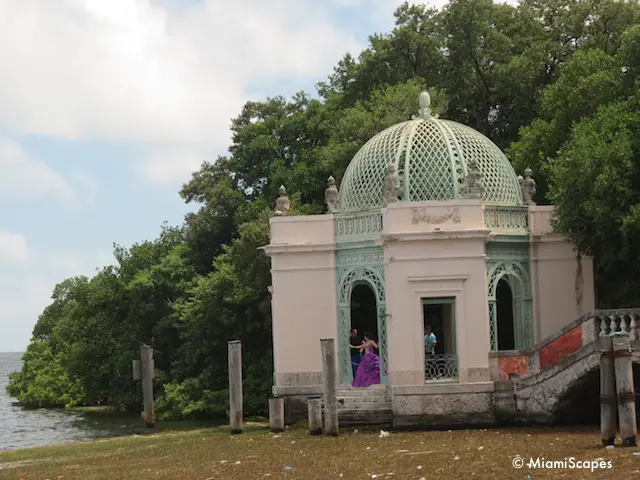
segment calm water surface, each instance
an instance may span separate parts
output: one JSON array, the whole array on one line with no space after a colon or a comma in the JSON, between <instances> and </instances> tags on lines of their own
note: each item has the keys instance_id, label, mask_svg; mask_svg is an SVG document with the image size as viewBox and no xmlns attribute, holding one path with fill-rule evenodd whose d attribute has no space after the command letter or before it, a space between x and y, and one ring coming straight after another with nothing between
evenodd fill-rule
<instances>
[{"instance_id":1,"label":"calm water surface","mask_svg":"<svg viewBox=\"0 0 640 480\"><path fill-rule=\"evenodd\" d=\"M141 430L140 421L134 417L99 416L65 412L60 410L26 410L12 403L16 401L7 395L6 388L9 373L21 368L21 353L0 353L0 450L4 450L56 444L130 434Z\"/></svg>"}]
</instances>

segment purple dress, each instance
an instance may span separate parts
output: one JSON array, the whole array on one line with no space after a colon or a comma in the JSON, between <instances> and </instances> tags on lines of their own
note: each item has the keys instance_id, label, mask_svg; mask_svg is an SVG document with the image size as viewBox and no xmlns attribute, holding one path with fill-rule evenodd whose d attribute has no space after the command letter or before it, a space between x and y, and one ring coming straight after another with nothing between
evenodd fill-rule
<instances>
[{"instance_id":1,"label":"purple dress","mask_svg":"<svg viewBox=\"0 0 640 480\"><path fill-rule=\"evenodd\" d=\"M358 387L367 387L374 384L380 384L380 357L374 353L372 348L369 344L365 349L365 353L360 362L356 371L356 375L352 383L353 386Z\"/></svg>"}]
</instances>

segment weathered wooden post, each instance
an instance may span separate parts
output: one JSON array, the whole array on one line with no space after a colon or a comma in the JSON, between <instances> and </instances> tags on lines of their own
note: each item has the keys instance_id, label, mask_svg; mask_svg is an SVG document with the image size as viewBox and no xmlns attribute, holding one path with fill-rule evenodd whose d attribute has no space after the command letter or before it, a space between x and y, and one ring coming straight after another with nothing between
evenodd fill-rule
<instances>
[{"instance_id":1,"label":"weathered wooden post","mask_svg":"<svg viewBox=\"0 0 640 480\"><path fill-rule=\"evenodd\" d=\"M140 352L141 362L140 360L143 394L144 414L145 424L147 428L153 428L155 424L154 402L153 393L154 362L153 355L153 350L151 346L144 344L140 346Z\"/></svg>"},{"instance_id":2,"label":"weathered wooden post","mask_svg":"<svg viewBox=\"0 0 640 480\"><path fill-rule=\"evenodd\" d=\"M599 337L600 361L600 393L601 415L601 432L602 442L604 446L614 445L615 441L617 425L616 379L615 375L612 337Z\"/></svg>"},{"instance_id":3,"label":"weathered wooden post","mask_svg":"<svg viewBox=\"0 0 640 480\"><path fill-rule=\"evenodd\" d=\"M285 424L284 413L284 398L280 396L275 396L269 399L269 409L270 431L276 433L284 431Z\"/></svg>"},{"instance_id":4,"label":"weathered wooden post","mask_svg":"<svg viewBox=\"0 0 640 480\"><path fill-rule=\"evenodd\" d=\"M625 333L613 337L613 351L615 370L615 376L618 404L618 414L620 426L620 435L622 442L622 446L637 446L637 433L635 396L632 357L632 351L629 336Z\"/></svg>"},{"instance_id":5,"label":"weathered wooden post","mask_svg":"<svg viewBox=\"0 0 640 480\"><path fill-rule=\"evenodd\" d=\"M309 434L314 435L320 435L322 432L322 399L320 396L308 397L308 426Z\"/></svg>"},{"instance_id":6,"label":"weathered wooden post","mask_svg":"<svg viewBox=\"0 0 640 480\"><path fill-rule=\"evenodd\" d=\"M228 360L229 382L230 406L230 428L232 434L237 434L242 432L243 414L242 367L242 359L241 342L237 340L228 342Z\"/></svg>"},{"instance_id":7,"label":"weathered wooden post","mask_svg":"<svg viewBox=\"0 0 640 480\"><path fill-rule=\"evenodd\" d=\"M337 389L337 376L335 360L335 344L334 339L321 339L321 349L323 362L324 382L324 399L325 421L325 434L332 436L338 436L338 415L336 389Z\"/></svg>"}]
</instances>

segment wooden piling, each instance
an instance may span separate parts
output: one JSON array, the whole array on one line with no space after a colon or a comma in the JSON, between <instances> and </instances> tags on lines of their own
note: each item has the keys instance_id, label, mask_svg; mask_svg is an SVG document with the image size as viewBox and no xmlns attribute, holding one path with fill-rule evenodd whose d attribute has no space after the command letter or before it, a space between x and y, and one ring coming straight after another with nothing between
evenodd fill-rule
<instances>
[{"instance_id":1,"label":"wooden piling","mask_svg":"<svg viewBox=\"0 0 640 480\"><path fill-rule=\"evenodd\" d=\"M274 433L284 432L285 423L284 414L284 397L275 396L269 399L269 409L270 431Z\"/></svg>"},{"instance_id":2,"label":"wooden piling","mask_svg":"<svg viewBox=\"0 0 640 480\"><path fill-rule=\"evenodd\" d=\"M310 435L320 435L322 432L322 399L320 396L308 397L308 427Z\"/></svg>"},{"instance_id":3,"label":"wooden piling","mask_svg":"<svg viewBox=\"0 0 640 480\"><path fill-rule=\"evenodd\" d=\"M335 344L334 339L321 339L321 348L324 377L324 399L325 421L325 434L332 436L338 436L338 417L337 398L336 394L337 388L337 377L335 357Z\"/></svg>"},{"instance_id":4,"label":"wooden piling","mask_svg":"<svg viewBox=\"0 0 640 480\"><path fill-rule=\"evenodd\" d=\"M228 360L229 382L230 408L230 429L232 434L238 434L242 432L243 416L243 395L242 372L242 352L241 341L228 341Z\"/></svg>"},{"instance_id":5,"label":"wooden piling","mask_svg":"<svg viewBox=\"0 0 640 480\"><path fill-rule=\"evenodd\" d=\"M617 405L616 384L613 353L613 345L611 337L602 337L599 339L600 359L600 388L601 432L602 442L604 446L614 445L617 428Z\"/></svg>"},{"instance_id":6,"label":"wooden piling","mask_svg":"<svg viewBox=\"0 0 640 480\"><path fill-rule=\"evenodd\" d=\"M144 416L145 424L147 428L153 428L155 424L154 402L153 393L154 362L153 357L153 350L149 345L143 344L140 348L140 360L143 394Z\"/></svg>"},{"instance_id":7,"label":"wooden piling","mask_svg":"<svg viewBox=\"0 0 640 480\"><path fill-rule=\"evenodd\" d=\"M613 350L617 399L618 415L620 426L620 435L622 442L622 446L631 447L637 447L637 433L635 396L631 345L628 335L613 336Z\"/></svg>"}]
</instances>

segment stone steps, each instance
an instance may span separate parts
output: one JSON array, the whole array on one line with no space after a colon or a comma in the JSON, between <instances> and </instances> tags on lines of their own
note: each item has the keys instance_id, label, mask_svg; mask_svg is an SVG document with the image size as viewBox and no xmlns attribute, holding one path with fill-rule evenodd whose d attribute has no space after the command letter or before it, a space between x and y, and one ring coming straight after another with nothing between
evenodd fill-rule
<instances>
[{"instance_id":1,"label":"stone steps","mask_svg":"<svg viewBox=\"0 0 640 480\"><path fill-rule=\"evenodd\" d=\"M358 426L391 424L393 421L393 414L390 396L388 389L385 385L375 385L367 388L349 387L339 389L337 393L339 422L341 426Z\"/></svg>"}]
</instances>

